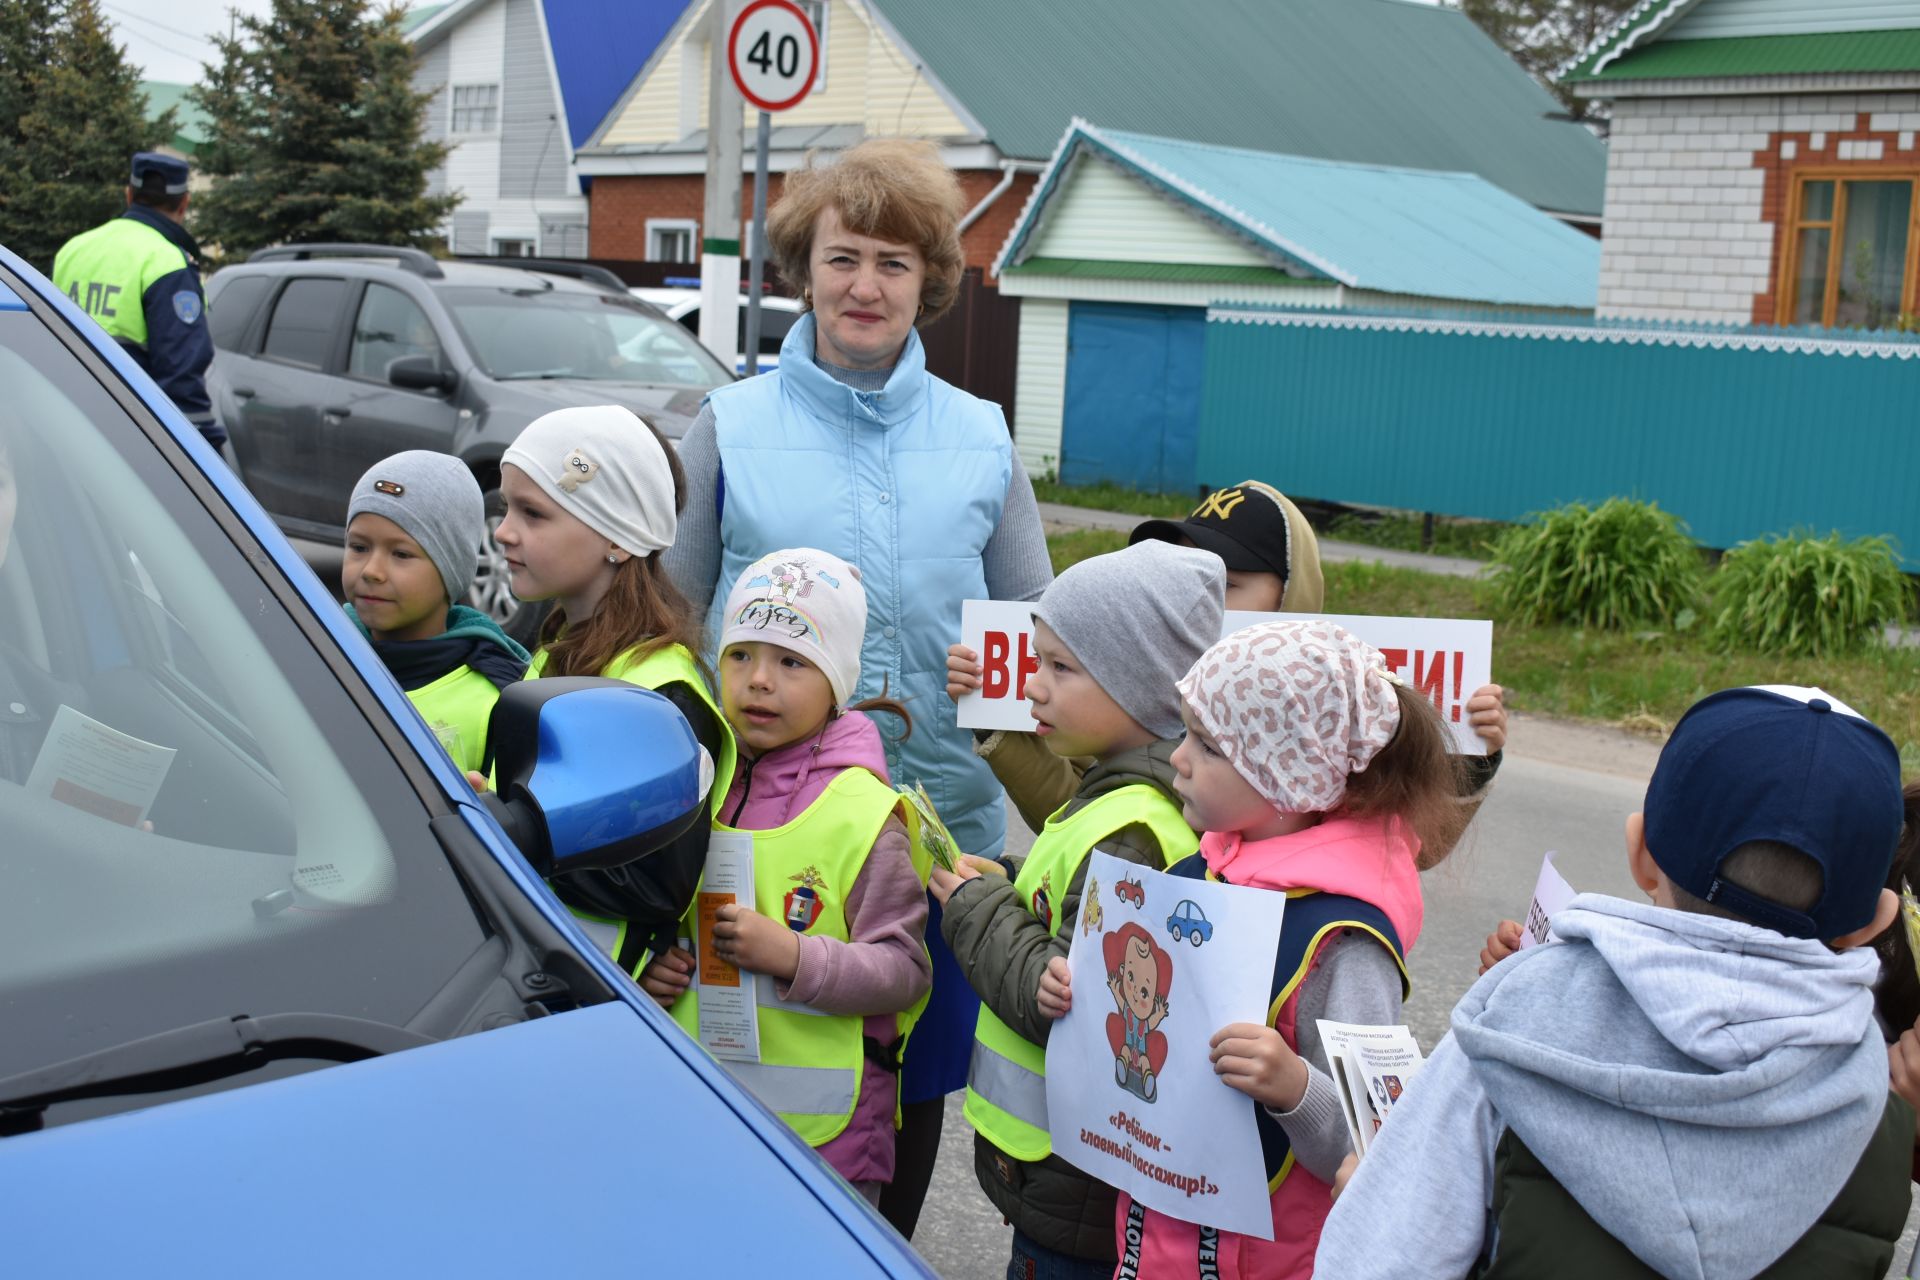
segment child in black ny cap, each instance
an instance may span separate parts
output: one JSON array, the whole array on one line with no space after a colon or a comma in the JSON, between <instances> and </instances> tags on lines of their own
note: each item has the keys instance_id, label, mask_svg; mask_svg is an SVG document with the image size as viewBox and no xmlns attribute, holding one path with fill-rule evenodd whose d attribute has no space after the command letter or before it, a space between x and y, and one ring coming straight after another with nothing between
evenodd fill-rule
<instances>
[{"instance_id":1,"label":"child in black ny cap","mask_svg":"<svg viewBox=\"0 0 1920 1280\"><path fill-rule=\"evenodd\" d=\"M1384 1125L1327 1220L1315 1268L1343 1280L1376 1276L1489 1277L1878 1277L1886 1272L1907 1216L1914 1109L1888 1092L1887 1053L1874 1019L1875 937L1893 922L1898 900L1884 886L1903 823L1898 751L1882 731L1821 689L1773 686L1724 690L1697 703L1677 725L1625 835L1630 870L1652 905L1582 894L1552 919L1557 941L1507 958L1485 974L1453 1010L1452 1027Z\"/></svg>"}]
</instances>

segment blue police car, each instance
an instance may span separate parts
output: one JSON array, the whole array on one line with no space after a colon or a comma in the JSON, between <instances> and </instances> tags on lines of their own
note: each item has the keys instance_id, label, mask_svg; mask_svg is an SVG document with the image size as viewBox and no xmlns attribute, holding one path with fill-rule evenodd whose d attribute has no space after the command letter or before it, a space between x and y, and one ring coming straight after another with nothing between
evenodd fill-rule
<instances>
[{"instance_id":1,"label":"blue police car","mask_svg":"<svg viewBox=\"0 0 1920 1280\"><path fill-rule=\"evenodd\" d=\"M16 256L0 256L0 735L0 1270L10 1275L355 1274L770 1274L929 1275L909 1248L801 1143L730 1081L586 940L540 879L553 870L624 862L700 819L698 750L683 719L655 694L597 681L531 681L501 703L518 728L499 759L502 799L477 799L336 604L194 430L112 341Z\"/></svg>"}]
</instances>

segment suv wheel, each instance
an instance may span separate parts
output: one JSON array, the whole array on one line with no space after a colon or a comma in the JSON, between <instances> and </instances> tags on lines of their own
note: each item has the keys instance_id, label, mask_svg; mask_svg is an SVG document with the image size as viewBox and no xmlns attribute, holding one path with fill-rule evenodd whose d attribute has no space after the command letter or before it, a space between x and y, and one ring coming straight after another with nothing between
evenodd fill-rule
<instances>
[{"instance_id":1,"label":"suv wheel","mask_svg":"<svg viewBox=\"0 0 1920 1280\"><path fill-rule=\"evenodd\" d=\"M490 536L506 515L504 498L495 480L484 492L485 518L488 536L481 548L474 579L468 598L469 604L500 623L506 621L519 605L510 588L510 579L504 553Z\"/></svg>"}]
</instances>

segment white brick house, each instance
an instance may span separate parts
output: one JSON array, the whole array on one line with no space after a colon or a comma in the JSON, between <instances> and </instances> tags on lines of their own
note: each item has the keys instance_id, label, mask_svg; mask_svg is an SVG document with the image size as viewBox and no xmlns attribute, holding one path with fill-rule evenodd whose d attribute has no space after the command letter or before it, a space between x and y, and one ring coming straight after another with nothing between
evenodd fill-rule
<instances>
[{"instance_id":1,"label":"white brick house","mask_svg":"<svg viewBox=\"0 0 1920 1280\"><path fill-rule=\"evenodd\" d=\"M1582 96L1608 99L1612 112L1598 315L1702 322L1890 328L1920 310L1920 150L1920 0L1854 0L1843 6L1820 0L1645 0L1558 74Z\"/></svg>"}]
</instances>

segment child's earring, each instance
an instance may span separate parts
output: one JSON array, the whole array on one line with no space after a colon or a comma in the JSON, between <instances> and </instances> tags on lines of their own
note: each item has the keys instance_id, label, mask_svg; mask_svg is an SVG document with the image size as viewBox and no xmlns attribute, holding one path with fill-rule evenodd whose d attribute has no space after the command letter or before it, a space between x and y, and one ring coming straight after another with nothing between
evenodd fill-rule
<instances>
[{"instance_id":1,"label":"child's earring","mask_svg":"<svg viewBox=\"0 0 1920 1280\"><path fill-rule=\"evenodd\" d=\"M609 564L618 564L618 558L616 554L610 551L607 556L606 559Z\"/></svg>"}]
</instances>

